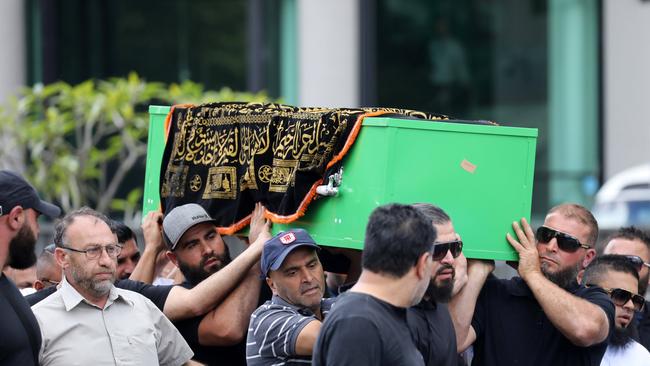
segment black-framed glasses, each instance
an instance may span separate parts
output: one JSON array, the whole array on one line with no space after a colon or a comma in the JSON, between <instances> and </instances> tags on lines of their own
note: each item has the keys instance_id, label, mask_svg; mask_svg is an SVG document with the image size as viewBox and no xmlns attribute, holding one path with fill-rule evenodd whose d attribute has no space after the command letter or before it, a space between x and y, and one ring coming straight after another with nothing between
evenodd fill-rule
<instances>
[{"instance_id":1,"label":"black-framed glasses","mask_svg":"<svg viewBox=\"0 0 650 366\"><path fill-rule=\"evenodd\" d=\"M644 262L642 258L638 256L634 255L622 255L638 270L636 271L641 271L644 265L645 266L650 268L650 263L648 263Z\"/></svg>"},{"instance_id":2,"label":"black-framed glasses","mask_svg":"<svg viewBox=\"0 0 650 366\"><path fill-rule=\"evenodd\" d=\"M433 248L432 259L435 261L439 261L443 259L446 255L449 250L454 258L456 258L460 255L462 251L463 243L461 240L454 240L456 241L442 242L438 243L434 243Z\"/></svg>"},{"instance_id":3,"label":"black-framed glasses","mask_svg":"<svg viewBox=\"0 0 650 366\"><path fill-rule=\"evenodd\" d=\"M100 245L94 245L82 250L77 249L66 246L61 245L60 247L64 249L69 250L80 253L85 253L87 259L95 259L100 257L103 249L107 254L111 258L117 258L121 251L122 247L116 244L109 244L104 246Z\"/></svg>"},{"instance_id":4,"label":"black-framed glasses","mask_svg":"<svg viewBox=\"0 0 650 366\"><path fill-rule=\"evenodd\" d=\"M554 238L556 238L558 246L562 251L571 253L575 252L580 248L590 249L591 246L582 243L576 238L570 235L550 228L545 226L542 226L537 229L535 237L538 242L543 244L547 244Z\"/></svg>"},{"instance_id":5,"label":"black-framed glasses","mask_svg":"<svg viewBox=\"0 0 650 366\"><path fill-rule=\"evenodd\" d=\"M619 288L607 288L601 287L604 291L608 293L614 304L620 306L624 306L628 301L632 300L633 306L636 311L640 311L643 309L645 302L645 298L638 294L633 293L627 290ZM588 284L586 287L597 286L597 285Z\"/></svg>"}]
</instances>

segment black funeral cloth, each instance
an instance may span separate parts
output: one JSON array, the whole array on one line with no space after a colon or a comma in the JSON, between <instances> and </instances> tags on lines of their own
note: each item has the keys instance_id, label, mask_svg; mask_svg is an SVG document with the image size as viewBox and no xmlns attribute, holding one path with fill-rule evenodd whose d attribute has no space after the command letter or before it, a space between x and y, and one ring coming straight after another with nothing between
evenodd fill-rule
<instances>
[{"instance_id":1,"label":"black funeral cloth","mask_svg":"<svg viewBox=\"0 0 650 366\"><path fill-rule=\"evenodd\" d=\"M187 203L200 203L217 222L222 234L232 234L247 225L256 202L262 202L267 210L267 216L274 222L289 223L302 216L315 195L316 187L339 168L340 161L355 140L364 117L385 115L434 120L448 119L446 116L393 108L336 109L315 107L303 108L279 104L229 102L191 106L183 105L173 107L167 118L167 138L161 168L161 204L164 212Z\"/></svg>"}]
</instances>

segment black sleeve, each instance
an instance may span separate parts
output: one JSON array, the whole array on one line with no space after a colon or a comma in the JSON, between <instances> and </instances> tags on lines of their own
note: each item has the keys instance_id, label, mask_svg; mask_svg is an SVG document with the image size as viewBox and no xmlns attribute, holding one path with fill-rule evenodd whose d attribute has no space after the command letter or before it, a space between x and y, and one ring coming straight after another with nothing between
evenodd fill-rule
<instances>
[{"instance_id":1,"label":"black sleeve","mask_svg":"<svg viewBox=\"0 0 650 366\"><path fill-rule=\"evenodd\" d=\"M46 298L50 295L56 292L57 289L56 286L52 286L45 288L32 294L25 296L25 300L27 301L30 306L33 306L39 302Z\"/></svg>"},{"instance_id":2,"label":"black sleeve","mask_svg":"<svg viewBox=\"0 0 650 366\"><path fill-rule=\"evenodd\" d=\"M322 339L318 339L318 361L313 364L325 366L328 365L335 366L382 365L381 354L377 348L382 343L378 328L369 320L364 318L354 317L331 323L327 329L326 334L321 333Z\"/></svg>"},{"instance_id":3,"label":"black sleeve","mask_svg":"<svg viewBox=\"0 0 650 366\"><path fill-rule=\"evenodd\" d=\"M163 311L167 298L173 286L158 286L147 284L142 282L125 279L126 280L120 280L115 283L115 286L127 290L136 292L146 297L151 301L162 311Z\"/></svg>"},{"instance_id":4,"label":"black sleeve","mask_svg":"<svg viewBox=\"0 0 650 366\"><path fill-rule=\"evenodd\" d=\"M429 352L429 347L430 343L428 337L427 325L428 325L427 317L425 311L417 306L415 306L407 309L406 317L407 319L407 324L413 340L416 346L424 358L427 359Z\"/></svg>"},{"instance_id":5,"label":"black sleeve","mask_svg":"<svg viewBox=\"0 0 650 366\"><path fill-rule=\"evenodd\" d=\"M584 288L582 294L575 294L580 297L602 308L606 315L608 319L610 328L610 336L615 326L615 307L608 295L604 290L599 287L592 287Z\"/></svg>"}]
</instances>

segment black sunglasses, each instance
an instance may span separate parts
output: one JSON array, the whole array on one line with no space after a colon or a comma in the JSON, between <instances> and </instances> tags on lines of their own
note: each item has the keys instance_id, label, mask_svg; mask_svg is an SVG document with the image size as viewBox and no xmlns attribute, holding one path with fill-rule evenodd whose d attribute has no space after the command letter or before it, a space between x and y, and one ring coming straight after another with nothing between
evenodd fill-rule
<instances>
[{"instance_id":1,"label":"black sunglasses","mask_svg":"<svg viewBox=\"0 0 650 366\"><path fill-rule=\"evenodd\" d=\"M614 304L619 306L623 306L631 299L635 310L640 312L643 308L645 303L645 298L642 296L620 288L603 288L603 290L609 294L611 299ZM598 286L596 285L587 285L587 287Z\"/></svg>"},{"instance_id":2,"label":"black sunglasses","mask_svg":"<svg viewBox=\"0 0 650 366\"><path fill-rule=\"evenodd\" d=\"M443 259L446 255L448 251L451 251L452 257L456 258L460 255L462 251L463 243L461 240L457 240L453 241L437 243L434 243L433 250L432 259L435 261L439 261Z\"/></svg>"},{"instance_id":3,"label":"black sunglasses","mask_svg":"<svg viewBox=\"0 0 650 366\"><path fill-rule=\"evenodd\" d=\"M638 270L636 271L641 271L644 265L645 266L650 267L650 263L648 263L644 262L642 258L638 256L634 255L622 255Z\"/></svg>"},{"instance_id":4,"label":"black sunglasses","mask_svg":"<svg viewBox=\"0 0 650 366\"><path fill-rule=\"evenodd\" d=\"M535 236L537 241L540 243L545 244L549 243L551 239L556 238L558 246L562 251L571 253L575 252L580 248L590 249L591 247L588 245L580 243L578 239L570 235L550 228L545 226L542 226L538 228Z\"/></svg>"}]
</instances>

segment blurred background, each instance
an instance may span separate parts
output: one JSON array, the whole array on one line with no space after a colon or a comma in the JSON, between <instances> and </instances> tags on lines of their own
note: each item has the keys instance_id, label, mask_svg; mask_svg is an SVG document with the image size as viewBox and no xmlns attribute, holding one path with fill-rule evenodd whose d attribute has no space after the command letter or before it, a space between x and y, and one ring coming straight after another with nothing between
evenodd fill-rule
<instances>
[{"instance_id":1,"label":"blurred background","mask_svg":"<svg viewBox=\"0 0 650 366\"><path fill-rule=\"evenodd\" d=\"M491 120L506 125L539 128L532 214L534 223L542 222L544 213L555 204L572 201L594 208L604 224L613 228L630 223L646 226L650 223L650 174L637 167L596 200L599 189L616 174L650 162L650 102L650 1L636 0L218 0L65 0L4 0L0 2L0 32L3 42L0 64L0 167L21 171L46 196L67 210L87 204L138 228L145 166L148 105L223 100L280 101L292 105L349 107L368 106L396 107L439 112L463 119Z\"/></svg>"}]
</instances>

